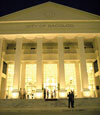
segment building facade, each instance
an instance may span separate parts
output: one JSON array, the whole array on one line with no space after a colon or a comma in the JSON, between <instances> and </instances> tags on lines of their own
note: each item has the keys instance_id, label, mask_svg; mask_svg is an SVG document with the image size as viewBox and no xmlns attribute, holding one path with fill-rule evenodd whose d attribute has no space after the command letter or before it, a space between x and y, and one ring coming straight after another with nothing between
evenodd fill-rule
<instances>
[{"instance_id":1,"label":"building facade","mask_svg":"<svg viewBox=\"0 0 100 115\"><path fill-rule=\"evenodd\" d=\"M69 91L73 90L76 98L89 97L99 97L100 95L100 36L100 16L99 16L78 10L58 4L49 2L42 4L20 11L10 14L6 16L0 17L0 99L9 98L18 98L20 88L26 91L27 98L32 98L32 93L34 93L34 99L43 98L44 93L44 89L49 90L49 98L51 98L55 90L55 98L66 98Z\"/></svg>"}]
</instances>

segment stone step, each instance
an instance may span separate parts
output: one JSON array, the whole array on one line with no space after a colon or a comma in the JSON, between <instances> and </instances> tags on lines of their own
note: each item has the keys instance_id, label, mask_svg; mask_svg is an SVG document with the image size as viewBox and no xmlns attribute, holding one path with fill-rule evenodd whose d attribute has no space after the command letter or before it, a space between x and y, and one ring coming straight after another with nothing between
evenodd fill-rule
<instances>
[{"instance_id":1,"label":"stone step","mask_svg":"<svg viewBox=\"0 0 100 115\"><path fill-rule=\"evenodd\" d=\"M23 108L38 107L64 107L68 106L68 100L66 99L50 100L46 100L40 99L36 100L35 98L35 100L31 99L25 99L27 100L23 99L22 100L20 99L1 99L0 102L0 108L9 108L13 107L20 108L18 107ZM96 106L100 106L100 98L78 98L76 99L75 100L75 107L89 107Z\"/></svg>"}]
</instances>

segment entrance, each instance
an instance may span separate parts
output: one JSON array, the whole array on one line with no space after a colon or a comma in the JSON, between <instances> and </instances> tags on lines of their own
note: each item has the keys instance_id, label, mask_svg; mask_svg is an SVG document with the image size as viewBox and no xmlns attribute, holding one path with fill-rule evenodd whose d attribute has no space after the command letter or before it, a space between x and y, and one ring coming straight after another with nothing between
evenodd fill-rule
<instances>
[{"instance_id":1,"label":"entrance","mask_svg":"<svg viewBox=\"0 0 100 115\"><path fill-rule=\"evenodd\" d=\"M26 98L29 99L35 99L36 85L36 64L26 64L25 78L25 84Z\"/></svg>"},{"instance_id":2,"label":"entrance","mask_svg":"<svg viewBox=\"0 0 100 115\"><path fill-rule=\"evenodd\" d=\"M65 71L65 81L67 93L71 92L69 91L74 91L75 97L77 95L77 91L76 82L76 75L75 64L73 63L66 63L65 65L64 63Z\"/></svg>"},{"instance_id":3,"label":"entrance","mask_svg":"<svg viewBox=\"0 0 100 115\"><path fill-rule=\"evenodd\" d=\"M58 81L57 83L58 79L57 75L58 77L57 72L57 64L44 64L44 87L46 90L46 98L50 99L53 98L58 98Z\"/></svg>"}]
</instances>

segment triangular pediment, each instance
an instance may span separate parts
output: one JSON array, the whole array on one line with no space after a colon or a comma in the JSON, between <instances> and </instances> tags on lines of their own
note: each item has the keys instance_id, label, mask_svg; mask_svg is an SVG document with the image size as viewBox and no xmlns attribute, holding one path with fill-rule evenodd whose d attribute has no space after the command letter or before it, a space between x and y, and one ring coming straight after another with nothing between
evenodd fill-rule
<instances>
[{"instance_id":1,"label":"triangular pediment","mask_svg":"<svg viewBox=\"0 0 100 115\"><path fill-rule=\"evenodd\" d=\"M45 3L31 7L17 12L1 17L0 16L0 21L16 21L31 20L100 20L100 16L96 15L86 12L76 9L69 7L59 4L51 2L47 2Z\"/></svg>"}]
</instances>

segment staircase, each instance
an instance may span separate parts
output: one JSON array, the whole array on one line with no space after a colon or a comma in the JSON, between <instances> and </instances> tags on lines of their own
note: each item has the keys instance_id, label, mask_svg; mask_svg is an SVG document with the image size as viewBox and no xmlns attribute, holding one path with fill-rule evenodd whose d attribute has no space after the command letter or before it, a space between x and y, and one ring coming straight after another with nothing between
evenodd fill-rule
<instances>
[{"instance_id":1,"label":"staircase","mask_svg":"<svg viewBox=\"0 0 100 115\"><path fill-rule=\"evenodd\" d=\"M42 99L35 100L33 99L25 99L27 100L23 99L22 100L20 99L1 99L0 102L0 108L49 108L54 107L52 108L57 107L67 107L68 100L66 99L51 100L46 100L46 101ZM100 107L100 98L79 98L75 99L75 108L78 107Z\"/></svg>"}]
</instances>

